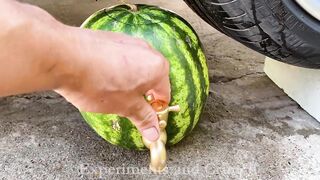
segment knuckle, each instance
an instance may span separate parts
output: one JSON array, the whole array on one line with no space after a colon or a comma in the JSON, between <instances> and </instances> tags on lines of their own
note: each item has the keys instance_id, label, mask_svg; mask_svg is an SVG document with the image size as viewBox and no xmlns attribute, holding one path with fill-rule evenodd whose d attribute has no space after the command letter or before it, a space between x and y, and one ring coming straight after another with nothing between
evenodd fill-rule
<instances>
[{"instance_id":1,"label":"knuckle","mask_svg":"<svg viewBox=\"0 0 320 180\"><path fill-rule=\"evenodd\" d=\"M153 123L154 118L155 114L152 112L147 112L143 117L143 119L142 120L138 122L138 126L141 128L149 126L151 126Z\"/></svg>"},{"instance_id":2,"label":"knuckle","mask_svg":"<svg viewBox=\"0 0 320 180\"><path fill-rule=\"evenodd\" d=\"M163 56L161 55L157 55L155 59L155 64L159 70L160 68L161 70L167 66L167 64L166 66L167 62Z\"/></svg>"},{"instance_id":3,"label":"knuckle","mask_svg":"<svg viewBox=\"0 0 320 180\"><path fill-rule=\"evenodd\" d=\"M162 57L162 59L161 57L159 62L158 60L157 66L157 70L158 68L159 75L163 77L163 76L168 74L169 72L169 64L167 60Z\"/></svg>"},{"instance_id":4,"label":"knuckle","mask_svg":"<svg viewBox=\"0 0 320 180\"><path fill-rule=\"evenodd\" d=\"M140 103L135 103L132 105L131 112L139 112L143 111L144 105Z\"/></svg>"}]
</instances>

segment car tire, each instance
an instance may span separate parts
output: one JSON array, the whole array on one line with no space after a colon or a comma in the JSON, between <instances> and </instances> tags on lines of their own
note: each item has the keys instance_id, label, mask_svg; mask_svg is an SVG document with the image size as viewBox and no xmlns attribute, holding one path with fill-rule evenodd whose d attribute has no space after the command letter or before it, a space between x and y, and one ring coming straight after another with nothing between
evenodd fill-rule
<instances>
[{"instance_id":1,"label":"car tire","mask_svg":"<svg viewBox=\"0 0 320 180\"><path fill-rule=\"evenodd\" d=\"M229 36L250 48L274 59L293 65L310 68L320 68L320 21L312 16L301 7L293 0L184 0L198 15L215 28L221 32Z\"/></svg>"}]
</instances>

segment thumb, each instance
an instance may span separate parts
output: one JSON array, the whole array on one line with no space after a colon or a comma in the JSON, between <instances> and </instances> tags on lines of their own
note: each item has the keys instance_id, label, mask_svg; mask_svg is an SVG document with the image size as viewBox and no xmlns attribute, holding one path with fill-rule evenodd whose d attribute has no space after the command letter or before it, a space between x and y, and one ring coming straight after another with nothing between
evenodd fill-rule
<instances>
[{"instance_id":1,"label":"thumb","mask_svg":"<svg viewBox=\"0 0 320 180\"><path fill-rule=\"evenodd\" d=\"M145 138L151 141L156 141L159 137L159 127L158 118L156 113L151 106L151 105L148 104L144 98L141 98L141 99L138 103L132 114L129 118L134 124L140 132L144 138Z\"/></svg>"}]
</instances>

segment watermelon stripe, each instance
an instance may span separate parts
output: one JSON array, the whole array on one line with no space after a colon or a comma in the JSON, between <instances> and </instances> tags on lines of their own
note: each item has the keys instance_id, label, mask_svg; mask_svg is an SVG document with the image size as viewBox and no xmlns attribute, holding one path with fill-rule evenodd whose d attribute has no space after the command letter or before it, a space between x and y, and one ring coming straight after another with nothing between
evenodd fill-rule
<instances>
[{"instance_id":1,"label":"watermelon stripe","mask_svg":"<svg viewBox=\"0 0 320 180\"><path fill-rule=\"evenodd\" d=\"M202 94L199 92L201 88L201 82L199 82L199 75L199 71L196 71L197 66L198 65L194 63L194 59L196 59L192 53L189 53L192 51L187 51L184 49L188 49L189 46L188 45L185 41L183 36L181 38L180 36L180 42L184 42L183 43L179 43L180 47L181 51L182 49L182 54L184 55L188 62L189 63L191 75L193 79L193 85L194 85L193 89L195 92L195 94ZM185 132L185 134L192 130L196 123L193 121L199 118L200 111L191 111L195 113L194 114L190 114L190 116L192 120L189 125ZM196 96L195 99L192 100L189 105L189 108L196 109L200 108L196 106L201 105L201 99L203 99L198 97L200 96ZM183 35L183 32L184 31L179 31L175 26L174 28L176 32L172 34ZM178 41L179 41L179 39L176 37ZM168 28L171 28L169 25Z\"/></svg>"},{"instance_id":2,"label":"watermelon stripe","mask_svg":"<svg viewBox=\"0 0 320 180\"><path fill-rule=\"evenodd\" d=\"M200 61L199 61L201 65L201 69L198 69L204 74L199 78L208 79L208 73L206 70L204 73L203 69L208 69L207 64L205 56L202 50L202 45L200 41L198 40L199 38L195 31L188 22L183 19L176 17L172 17L171 19L181 30L183 29L186 33L187 31L188 35L192 40L191 42L193 42L193 48L195 48L197 52L192 52L195 53L198 55ZM209 81L207 81L206 80L205 85L209 86ZM202 54L199 54L200 53Z\"/></svg>"},{"instance_id":3,"label":"watermelon stripe","mask_svg":"<svg viewBox=\"0 0 320 180\"><path fill-rule=\"evenodd\" d=\"M198 91L203 91L203 88L201 87L204 87L206 83L204 77L203 70L202 72L202 67L199 66L199 63L194 63L195 66L191 68L194 70L192 73L195 80L200 80L200 82L195 82L196 85L199 85L195 88L197 89L196 93L201 95L201 97L199 99L197 98L198 105L201 107L193 107L196 109L202 109L201 105L204 99L206 98L207 94L206 92L200 92ZM191 55L193 57L189 60L193 61L200 58L197 55L198 49L195 49L189 46L189 43L184 39L185 44L187 44L181 49L185 49L185 53L187 53ZM180 33L186 32L175 25L175 29L177 32L177 34L182 34ZM187 133L191 131L194 127L196 123L193 122L188 128L186 132ZM201 110L197 110L194 119L199 119L201 112ZM189 37L188 35L185 37Z\"/></svg>"},{"instance_id":4,"label":"watermelon stripe","mask_svg":"<svg viewBox=\"0 0 320 180\"><path fill-rule=\"evenodd\" d=\"M119 11L119 15L117 12L117 14L113 13L108 13L107 16L108 16L113 19L115 19L113 20L119 23L125 23L126 21L126 19L121 19L125 16L132 16L132 14L130 13L125 12L127 11Z\"/></svg>"},{"instance_id":5,"label":"watermelon stripe","mask_svg":"<svg viewBox=\"0 0 320 180\"><path fill-rule=\"evenodd\" d=\"M121 117L119 123L119 124L122 129L120 136L120 140L118 141L122 142L126 142L128 147L132 146L136 146L135 141L133 141L133 139L130 133L127 132L131 132L131 129L133 128L130 127L131 123L127 123L130 121L128 119L124 118ZM124 130L127 129L129 130Z\"/></svg>"},{"instance_id":6,"label":"watermelon stripe","mask_svg":"<svg viewBox=\"0 0 320 180\"><path fill-rule=\"evenodd\" d=\"M182 64L184 63L186 64L182 67L184 68L186 72L193 72L190 77L189 75L185 76L185 78L184 83L188 85L188 90L192 89L192 90L196 91L195 94L199 94L198 89L201 87L196 85L200 85L199 83L195 82L197 78L197 76L196 78L197 72L193 71L195 67L194 68L194 63L190 57L187 56L191 54L189 54L184 51L180 50L185 48L183 47L188 45L184 45L184 43L181 43L179 48L175 45L170 46L172 50L172 53L176 55L176 57L181 61L177 61ZM196 115L195 111L189 111L189 116L188 120L190 125L185 129L180 130L186 132L188 131L188 129L192 128L195 122L194 121ZM196 99L197 98L190 94L188 94L187 99L188 105L188 109L193 109L194 107L194 102L200 103L200 100ZM156 25L159 26L157 27L164 29L162 30L168 33L173 32L172 30L170 31L171 26L166 26L166 24L161 23ZM181 33L171 33L174 39L178 40L176 41L184 42L182 39L183 37L178 36L183 34ZM171 137L175 139L175 136ZM179 72L176 74L180 74ZM176 134L176 136L178 135L180 134ZM173 120L173 118L170 119ZM174 98L173 101L174 103ZM182 137L185 135L181 136Z\"/></svg>"},{"instance_id":7,"label":"watermelon stripe","mask_svg":"<svg viewBox=\"0 0 320 180\"><path fill-rule=\"evenodd\" d=\"M160 21L156 21L155 19L146 18L143 16L147 14L139 14L141 13L135 15L138 17L140 17L141 20L144 20L143 23L140 24L147 25L151 25L156 23L160 23Z\"/></svg>"},{"instance_id":8,"label":"watermelon stripe","mask_svg":"<svg viewBox=\"0 0 320 180\"><path fill-rule=\"evenodd\" d=\"M203 77L202 78L204 79L205 83L203 87L207 87L205 89L205 94L208 95L209 93L209 88L210 84L209 79L209 72L204 70L204 69L208 69L208 66L206 62L206 58L204 53L203 53L202 49L199 48L197 54L199 58L203 60L202 62L201 60L201 69L203 73Z\"/></svg>"},{"instance_id":9,"label":"watermelon stripe","mask_svg":"<svg viewBox=\"0 0 320 180\"><path fill-rule=\"evenodd\" d=\"M131 23L133 22L134 18L133 14L132 16L131 14L130 17L125 21L127 22L122 28L118 28L122 30L121 31L129 35L132 35L133 34L132 29L134 27Z\"/></svg>"},{"instance_id":10,"label":"watermelon stripe","mask_svg":"<svg viewBox=\"0 0 320 180\"><path fill-rule=\"evenodd\" d=\"M90 16L83 24L85 25L82 27L87 28L91 28L94 23L105 16L106 12L105 10L100 10L102 11L99 11Z\"/></svg>"},{"instance_id":11,"label":"watermelon stripe","mask_svg":"<svg viewBox=\"0 0 320 180\"><path fill-rule=\"evenodd\" d=\"M194 48L198 48L199 46L199 42L197 36L195 34L193 29L191 29L191 26L186 24L185 25L185 21L183 21L179 18L175 17L177 16L173 16L170 18L170 22L174 23L174 24L186 33L187 33L187 34L190 39L190 43L192 43L192 47Z\"/></svg>"},{"instance_id":12,"label":"watermelon stripe","mask_svg":"<svg viewBox=\"0 0 320 180\"><path fill-rule=\"evenodd\" d=\"M197 72L199 72L198 78L201 80L201 87L206 87L209 83L210 82L205 80L208 79L208 73L206 73L202 70L205 68L207 68L206 60L204 54L202 53L199 57L199 52L202 52L200 48L199 47L200 45L198 40L196 46L193 43L193 48L192 48L189 46L186 47L187 51L194 55L193 59L199 59L199 63L196 63L197 68ZM188 35L190 38L190 34L195 34L193 33L191 28L184 27L180 27L181 25L181 23L179 27L174 28L180 32L181 32L185 31L189 33ZM205 88L205 92L201 94L204 96L205 96L209 93L208 92ZM193 35L194 37L192 38L198 38L194 35ZM188 30L191 30L191 32L188 32ZM176 21L177 20L173 21L176 22ZM203 98L200 99L203 100ZM185 29L182 29L183 28Z\"/></svg>"},{"instance_id":13,"label":"watermelon stripe","mask_svg":"<svg viewBox=\"0 0 320 180\"><path fill-rule=\"evenodd\" d=\"M185 35L184 31L185 29L182 30L182 29L175 26L174 27L168 26L164 27L163 25L167 25L162 23L161 24L163 29L168 32L175 32L176 30L180 31L174 34L177 34L184 33ZM187 45L185 46L184 47L188 49L189 52L186 52L187 53L193 55L194 53L197 54L199 49L200 50L202 49L196 48L197 49L192 49ZM199 57L192 56L194 57L191 58L195 59L191 61L193 61L197 59L199 59ZM185 38L180 38L184 43L185 44L186 44L185 42ZM202 76L200 76L194 75L197 76L195 77L202 78ZM205 64L206 64L205 59L203 59L204 63ZM160 18L158 17L151 17L154 18ZM194 52L192 53L188 53L190 52ZM183 49L185 48L180 48ZM174 24L173 22L172 24ZM195 64L197 64L196 62ZM200 72L202 72L201 70Z\"/></svg>"},{"instance_id":14,"label":"watermelon stripe","mask_svg":"<svg viewBox=\"0 0 320 180\"><path fill-rule=\"evenodd\" d=\"M194 81L196 81L200 79L201 83L197 82L195 82L196 85L200 85L195 89L202 92L201 84L202 85L206 84L203 82L206 81L202 78L202 73L201 75L202 70L199 68L198 63L194 63L193 61L199 58L197 56L196 58L197 52L194 48L191 48L188 43L188 42L185 41L185 38L181 37L180 39L182 40L181 46L183 46L181 49L188 49L182 53L184 54L188 54L189 56L189 62L197 67L191 67L192 70L198 69L192 73ZM168 27L163 27L164 30L169 32L173 32L177 31L178 32L172 34L180 35L185 34L186 36L184 37L186 37L190 34L186 35L185 32L187 31L183 31L186 29L190 29L191 28L187 27L183 30L179 28L180 27L174 26L175 27L166 26ZM190 131L194 127L196 123L193 122L189 127L189 128L186 132ZM198 119L200 115L200 111L197 111L194 119ZM202 97L196 99L197 102L201 102L203 100L203 96ZM163 17L154 16L154 17L151 16L150 18L155 19L159 19ZM204 94L199 92L198 92L195 94ZM197 110L197 108L201 109L202 107L195 107ZM196 103L198 104L201 106L201 103ZM178 39L180 38L176 37L174 38ZM176 24L174 23L168 23L171 24ZM162 24L162 26L165 25L167 24ZM205 94L203 95L205 96L207 95ZM193 47L195 47L194 44Z\"/></svg>"},{"instance_id":15,"label":"watermelon stripe","mask_svg":"<svg viewBox=\"0 0 320 180\"><path fill-rule=\"evenodd\" d=\"M114 21L115 19L111 16L109 16L109 13L104 12L106 11L101 11L101 14L99 14L99 19L94 18L90 20L88 25L85 26L85 28L87 28L95 30L100 29L102 27L107 27L112 28L112 26L110 27L111 26L107 26L104 24L111 21L116 22ZM117 12L118 16L120 17L124 17L128 15L127 13L123 12ZM100 30L104 30L106 29L102 29ZM91 22L92 20L92 23L89 23Z\"/></svg>"},{"instance_id":16,"label":"watermelon stripe","mask_svg":"<svg viewBox=\"0 0 320 180\"><path fill-rule=\"evenodd\" d=\"M127 24L119 21L115 19L113 22L111 28L110 26L111 30L116 29L121 29L125 28ZM126 15L120 17L116 17L121 19L123 20L127 20L126 21L132 17L132 14L125 13ZM114 16L111 18L115 18Z\"/></svg>"},{"instance_id":17,"label":"watermelon stripe","mask_svg":"<svg viewBox=\"0 0 320 180\"><path fill-rule=\"evenodd\" d=\"M159 11L159 9L148 9L142 14L146 15L150 15L157 16L156 20L157 18L157 20L161 19L162 21L160 22L166 22L168 19L169 21L167 14L168 13L163 13L163 11ZM155 18L152 18L150 19L155 20ZM162 20L165 19L167 20L165 21Z\"/></svg>"}]
</instances>

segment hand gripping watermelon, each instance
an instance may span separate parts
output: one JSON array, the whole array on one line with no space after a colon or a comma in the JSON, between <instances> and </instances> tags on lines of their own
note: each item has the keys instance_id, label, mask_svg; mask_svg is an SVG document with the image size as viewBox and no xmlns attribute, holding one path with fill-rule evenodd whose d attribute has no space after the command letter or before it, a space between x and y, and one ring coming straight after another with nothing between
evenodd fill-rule
<instances>
[{"instance_id":1,"label":"hand gripping watermelon","mask_svg":"<svg viewBox=\"0 0 320 180\"><path fill-rule=\"evenodd\" d=\"M84 28L125 33L132 36L142 38L166 57L170 64L171 100L170 105L179 105L181 110L177 113L170 113L168 117L166 129L167 133L167 144L172 145L178 142L182 139L194 128L198 121L208 94L209 87L208 70L205 56L199 38L193 29L183 18L172 12L154 6L144 5L119 5L114 7L98 11L91 16L83 23L82 28ZM81 112L87 123L102 137L110 143L127 148L141 150L146 148L139 132L131 122L126 118L118 116L114 114L101 114L86 112Z\"/></svg>"}]
</instances>

